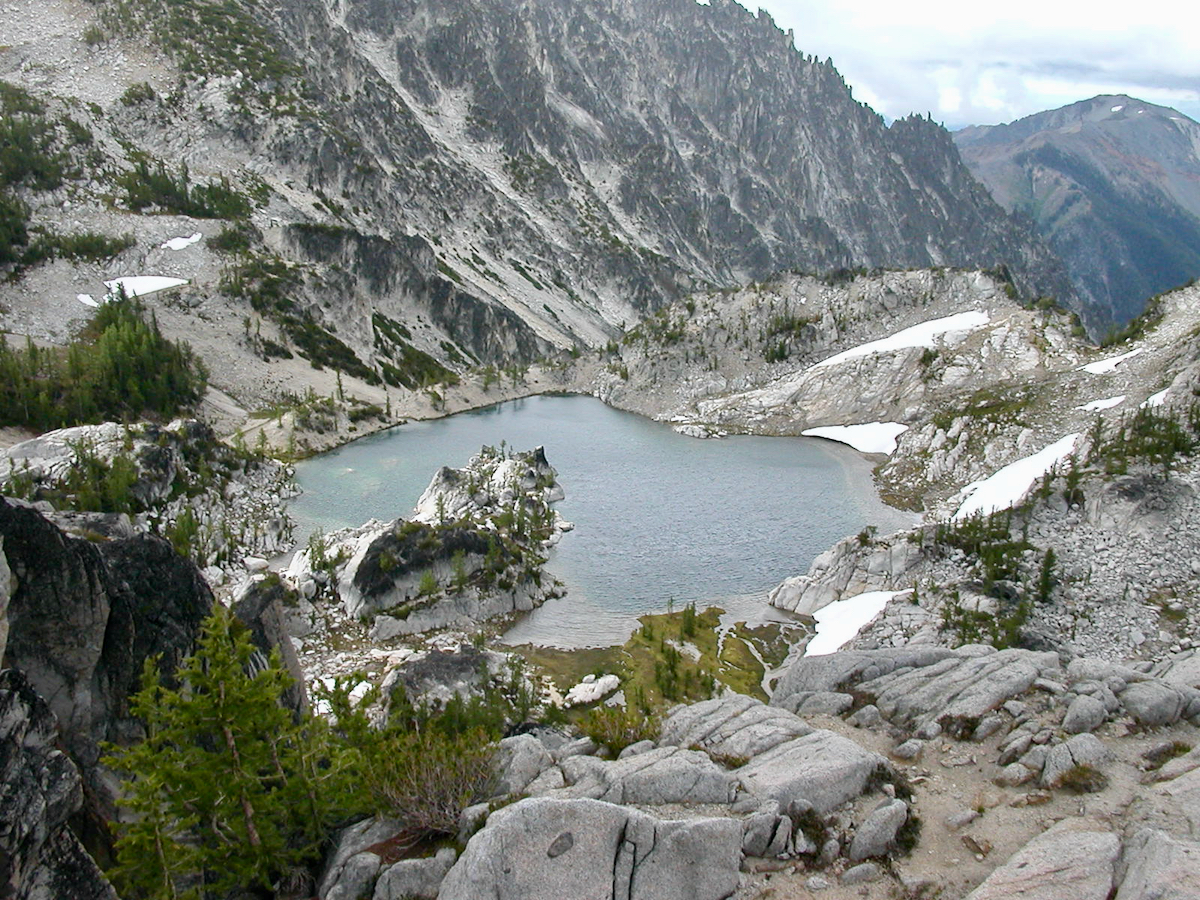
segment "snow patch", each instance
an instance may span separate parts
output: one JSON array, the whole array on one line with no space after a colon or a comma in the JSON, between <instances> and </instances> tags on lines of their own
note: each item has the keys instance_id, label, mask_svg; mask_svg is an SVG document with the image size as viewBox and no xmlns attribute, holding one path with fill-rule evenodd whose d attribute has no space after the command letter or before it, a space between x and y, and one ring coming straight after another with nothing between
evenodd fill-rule
<instances>
[{"instance_id":1,"label":"snow patch","mask_svg":"<svg viewBox=\"0 0 1200 900\"><path fill-rule=\"evenodd\" d=\"M89 294L83 294L81 293L76 296L77 301L89 307L97 308L101 305Z\"/></svg>"},{"instance_id":2,"label":"snow patch","mask_svg":"<svg viewBox=\"0 0 1200 900\"><path fill-rule=\"evenodd\" d=\"M834 602L814 612L813 616L816 621L816 632L805 648L803 656L827 655L836 651L857 635L860 630L877 616L893 598L906 591L874 591L860 594Z\"/></svg>"},{"instance_id":3,"label":"snow patch","mask_svg":"<svg viewBox=\"0 0 1200 900\"><path fill-rule=\"evenodd\" d=\"M1080 370L1097 375L1104 374L1108 374L1115 370L1120 364L1133 357L1138 355L1143 352L1143 348L1138 348L1124 354L1081 366Z\"/></svg>"},{"instance_id":4,"label":"snow patch","mask_svg":"<svg viewBox=\"0 0 1200 900\"><path fill-rule=\"evenodd\" d=\"M987 325L991 319L986 311L969 311L925 322L902 330L886 338L864 344L839 353L815 364L813 369L839 364L848 360L874 354L917 347L933 347L937 337L952 332L973 330Z\"/></svg>"},{"instance_id":5,"label":"snow patch","mask_svg":"<svg viewBox=\"0 0 1200 900\"><path fill-rule=\"evenodd\" d=\"M201 240L203 236L201 233L197 232L188 237L177 237L169 240L160 245L162 249L168 249L174 251L181 251L193 245Z\"/></svg>"},{"instance_id":6,"label":"snow patch","mask_svg":"<svg viewBox=\"0 0 1200 900\"><path fill-rule=\"evenodd\" d=\"M1156 408L1161 406L1165 403L1166 397L1169 391L1169 387L1150 396L1141 404L1141 408Z\"/></svg>"},{"instance_id":7,"label":"snow patch","mask_svg":"<svg viewBox=\"0 0 1200 900\"><path fill-rule=\"evenodd\" d=\"M877 453L889 455L895 451L898 436L909 429L907 425L891 422L874 422L865 424L842 426L824 426L811 428L802 432L803 436L817 437L844 443L863 453Z\"/></svg>"},{"instance_id":8,"label":"snow patch","mask_svg":"<svg viewBox=\"0 0 1200 900\"><path fill-rule=\"evenodd\" d=\"M1079 433L1072 433L1034 454L1011 463L977 484L951 519L959 521L977 513L986 514L1012 507L1021 500L1038 479L1073 452Z\"/></svg>"},{"instance_id":9,"label":"snow patch","mask_svg":"<svg viewBox=\"0 0 1200 900\"><path fill-rule=\"evenodd\" d=\"M1124 109L1124 105L1119 105L1111 108L1111 113L1116 113Z\"/></svg>"},{"instance_id":10,"label":"snow patch","mask_svg":"<svg viewBox=\"0 0 1200 900\"><path fill-rule=\"evenodd\" d=\"M1075 407L1075 409L1087 412L1106 410L1121 404L1126 398L1126 394L1104 399L1100 399Z\"/></svg>"},{"instance_id":11,"label":"snow patch","mask_svg":"<svg viewBox=\"0 0 1200 900\"><path fill-rule=\"evenodd\" d=\"M106 299L115 298L122 286L127 297L143 296L170 288L188 284L188 280L161 276L127 276L103 282L110 292Z\"/></svg>"}]
</instances>

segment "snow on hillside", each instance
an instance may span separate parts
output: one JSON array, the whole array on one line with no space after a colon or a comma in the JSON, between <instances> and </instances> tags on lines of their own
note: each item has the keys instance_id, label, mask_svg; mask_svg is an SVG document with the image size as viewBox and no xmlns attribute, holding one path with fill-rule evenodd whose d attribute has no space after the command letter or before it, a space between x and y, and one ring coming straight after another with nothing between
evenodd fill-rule
<instances>
[{"instance_id":1,"label":"snow on hillside","mask_svg":"<svg viewBox=\"0 0 1200 900\"><path fill-rule=\"evenodd\" d=\"M936 338L944 334L960 331L970 331L987 325L991 319L986 311L969 311L921 323L902 330L888 337L851 348L815 364L812 368L818 368L835 365L849 360L873 354L917 347L933 347Z\"/></svg>"},{"instance_id":2,"label":"snow on hillside","mask_svg":"<svg viewBox=\"0 0 1200 900\"><path fill-rule=\"evenodd\" d=\"M895 451L898 436L909 429L907 425L891 422L874 422L857 425L823 426L808 429L802 432L803 436L818 437L846 444L863 453L877 453L889 455Z\"/></svg>"},{"instance_id":3,"label":"snow on hillside","mask_svg":"<svg viewBox=\"0 0 1200 900\"><path fill-rule=\"evenodd\" d=\"M1033 455L1020 459L1002 468L986 479L966 488L970 493L951 519L959 521L977 513L986 515L992 512L1009 508L1018 503L1035 483L1059 462L1071 454L1080 435L1076 433L1066 436Z\"/></svg>"}]
</instances>

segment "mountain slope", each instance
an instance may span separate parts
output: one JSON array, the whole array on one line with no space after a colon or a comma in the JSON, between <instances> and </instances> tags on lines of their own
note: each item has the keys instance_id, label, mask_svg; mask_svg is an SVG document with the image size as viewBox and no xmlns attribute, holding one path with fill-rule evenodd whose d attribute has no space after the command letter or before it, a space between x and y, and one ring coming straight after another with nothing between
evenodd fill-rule
<instances>
[{"instance_id":1,"label":"mountain slope","mask_svg":"<svg viewBox=\"0 0 1200 900\"><path fill-rule=\"evenodd\" d=\"M0 13L14 46L0 61L0 74L94 133L93 162L63 188L48 193L17 184L35 227L60 228L66 220L135 239L113 259L74 264L50 278L27 273L5 327L58 338L72 309L43 314L47 294L66 277L93 293L100 279L149 268L191 281L177 309L215 309L171 328L215 347L284 348L352 376L418 387L445 369L536 358L558 347L603 343L648 312L700 286L730 286L786 268L1007 264L1024 293L1070 295L1069 283L1051 255L1008 217L967 174L942 128L915 117L890 126L855 100L831 64L800 53L765 14L754 16L732 3L529 0L435 4L426 0L269 4L107 0L91 8L65 0L22 1ZM194 228L192 206L134 205L132 185L153 175L157 163L206 190L227 183L247 197L239 238L165 254L155 243ZM226 362L214 367L215 382L242 397L303 386L303 367L263 352L238 360L253 372L235 383Z\"/></svg>"},{"instance_id":2,"label":"mountain slope","mask_svg":"<svg viewBox=\"0 0 1200 900\"><path fill-rule=\"evenodd\" d=\"M1103 326L1126 322L1141 311L1146 298L1200 276L1200 125L1174 110L1121 95L1105 95L1004 125L964 129L953 136L966 163L1004 208L1030 216L1063 259L1078 291L1093 310L1091 322Z\"/></svg>"}]
</instances>

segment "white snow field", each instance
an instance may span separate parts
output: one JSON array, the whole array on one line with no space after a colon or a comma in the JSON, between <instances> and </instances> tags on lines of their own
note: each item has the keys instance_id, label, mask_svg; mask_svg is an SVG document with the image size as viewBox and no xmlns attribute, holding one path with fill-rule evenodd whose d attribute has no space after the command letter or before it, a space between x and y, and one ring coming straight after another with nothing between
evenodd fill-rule
<instances>
[{"instance_id":1,"label":"white snow field","mask_svg":"<svg viewBox=\"0 0 1200 900\"><path fill-rule=\"evenodd\" d=\"M992 512L1009 508L1019 502L1039 478L1072 453L1080 435L1073 432L1034 454L1011 463L975 485L951 520L959 521L977 513L986 515Z\"/></svg>"},{"instance_id":2,"label":"white snow field","mask_svg":"<svg viewBox=\"0 0 1200 900\"><path fill-rule=\"evenodd\" d=\"M1129 359L1138 355L1143 352L1143 348L1138 348L1124 354L1081 366L1080 370L1097 375L1108 374L1115 370L1119 365Z\"/></svg>"},{"instance_id":3,"label":"white snow field","mask_svg":"<svg viewBox=\"0 0 1200 900\"><path fill-rule=\"evenodd\" d=\"M973 330L987 325L991 319L986 311L969 311L918 324L902 330L888 337L851 348L815 364L814 369L838 364L848 360L874 354L916 347L933 347L937 337L947 333Z\"/></svg>"},{"instance_id":4,"label":"white snow field","mask_svg":"<svg viewBox=\"0 0 1200 900\"><path fill-rule=\"evenodd\" d=\"M115 297L122 286L127 297L143 296L170 288L188 284L188 280L163 276L126 276L103 282L110 292L107 299Z\"/></svg>"},{"instance_id":5,"label":"white snow field","mask_svg":"<svg viewBox=\"0 0 1200 900\"><path fill-rule=\"evenodd\" d=\"M179 237L173 238L160 245L162 249L168 249L174 251L181 251L193 245L201 240L203 236L200 232L196 232L189 237Z\"/></svg>"},{"instance_id":6,"label":"white snow field","mask_svg":"<svg viewBox=\"0 0 1200 900\"><path fill-rule=\"evenodd\" d=\"M827 655L833 653L858 634L859 630L877 616L891 599L904 591L874 591L860 594L834 602L814 612L813 616L816 621L816 632L805 648L803 656Z\"/></svg>"},{"instance_id":7,"label":"white snow field","mask_svg":"<svg viewBox=\"0 0 1200 900\"><path fill-rule=\"evenodd\" d=\"M876 453L889 455L895 451L899 435L908 430L908 425L891 422L874 422L856 425L822 426L808 429L802 432L803 436L817 437L844 443L863 453Z\"/></svg>"},{"instance_id":8,"label":"white snow field","mask_svg":"<svg viewBox=\"0 0 1200 900\"><path fill-rule=\"evenodd\" d=\"M1118 395L1120 396L1097 400L1075 407L1075 409L1087 412L1094 411L1102 411L1116 406L1124 402L1126 395Z\"/></svg>"},{"instance_id":9,"label":"white snow field","mask_svg":"<svg viewBox=\"0 0 1200 900\"><path fill-rule=\"evenodd\" d=\"M1148 397L1141 405L1141 408L1156 408L1162 406L1165 402L1168 393L1170 389L1166 388Z\"/></svg>"}]
</instances>

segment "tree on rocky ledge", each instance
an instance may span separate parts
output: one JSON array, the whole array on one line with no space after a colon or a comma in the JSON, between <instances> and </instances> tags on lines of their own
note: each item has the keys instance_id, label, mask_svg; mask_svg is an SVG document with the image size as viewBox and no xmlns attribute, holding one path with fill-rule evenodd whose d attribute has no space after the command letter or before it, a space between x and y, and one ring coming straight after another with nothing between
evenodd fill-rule
<instances>
[{"instance_id":1,"label":"tree on rocky ledge","mask_svg":"<svg viewBox=\"0 0 1200 900\"><path fill-rule=\"evenodd\" d=\"M133 821L123 824L117 842L118 867L112 873L124 896L155 898L203 898L253 886L267 887L316 851L331 799L318 789L320 742L280 701L290 679L276 658L264 661L250 642L249 633L220 605L206 622L197 650L177 672L178 688L164 685L153 659L146 662L141 690L132 698L132 711L145 723L146 739L130 747L112 748L107 763L131 776L122 804L133 814Z\"/></svg>"}]
</instances>

